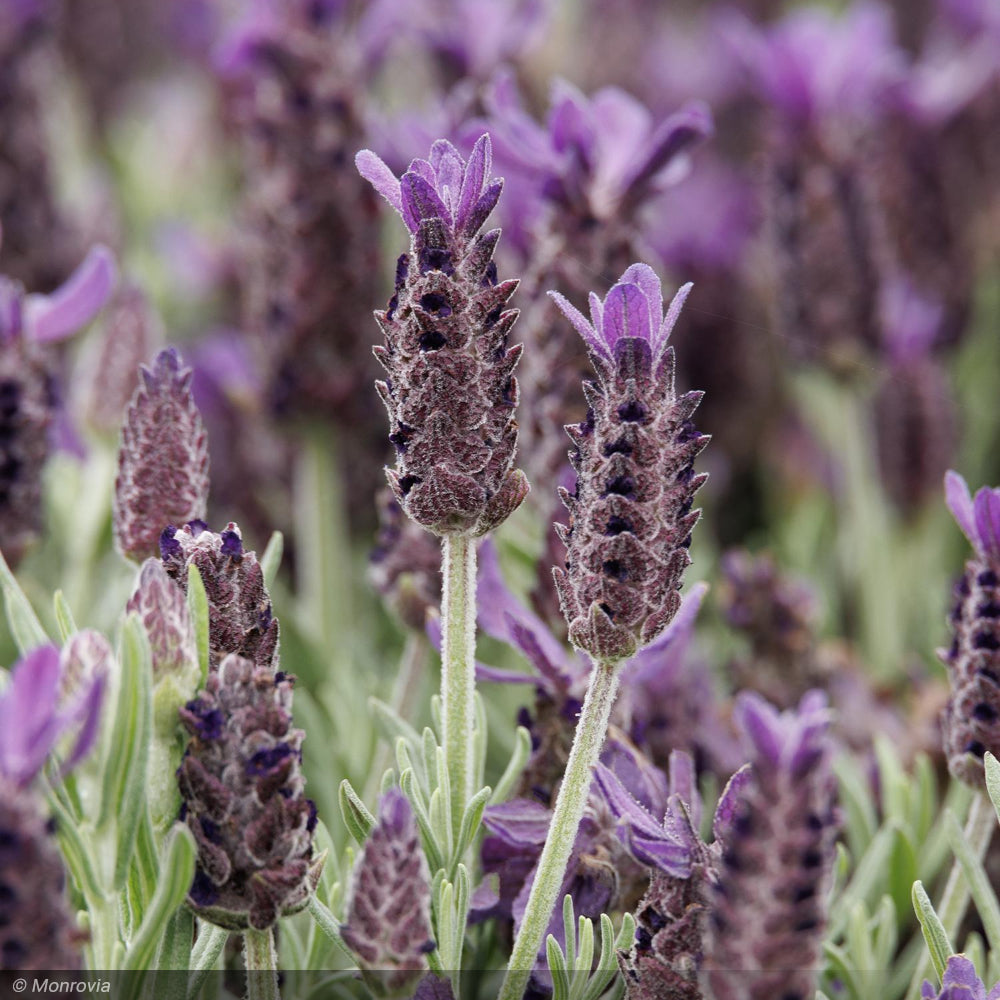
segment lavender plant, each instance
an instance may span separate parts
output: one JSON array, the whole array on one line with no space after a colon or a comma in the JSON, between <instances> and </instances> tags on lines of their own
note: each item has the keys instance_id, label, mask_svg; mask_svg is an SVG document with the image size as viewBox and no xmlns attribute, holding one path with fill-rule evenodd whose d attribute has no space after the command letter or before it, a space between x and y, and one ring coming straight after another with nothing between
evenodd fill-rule
<instances>
[{"instance_id":1,"label":"lavender plant","mask_svg":"<svg viewBox=\"0 0 1000 1000\"><path fill-rule=\"evenodd\" d=\"M594 666L551 824L500 995L503 1000L521 997L556 900L586 801L590 772L599 754L620 679L619 663L662 633L678 609L681 574L689 563L690 532L700 513L692 511L693 496L706 477L693 474L693 459L708 441L689 421L700 397L695 393L676 396L673 381L673 350L666 344L688 290L682 288L664 315L660 280L647 265L637 264L628 269L604 300L591 296L591 323L557 293L552 296L587 344L598 379L587 390L591 410L582 424L566 428L576 448L573 460L579 478L574 495L562 494L572 520L564 535L568 551L566 571L556 571L556 581L572 642L591 656Z\"/></svg>"}]
</instances>

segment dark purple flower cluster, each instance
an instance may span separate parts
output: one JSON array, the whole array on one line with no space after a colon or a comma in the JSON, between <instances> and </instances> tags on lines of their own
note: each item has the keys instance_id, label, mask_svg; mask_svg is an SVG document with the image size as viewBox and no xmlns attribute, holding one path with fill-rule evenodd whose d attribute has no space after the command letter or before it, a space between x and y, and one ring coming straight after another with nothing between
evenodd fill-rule
<instances>
[{"instance_id":1,"label":"dark purple flower cluster","mask_svg":"<svg viewBox=\"0 0 1000 1000\"><path fill-rule=\"evenodd\" d=\"M397 267L396 290L386 311L375 313L387 343L375 351L389 378L377 386L389 414L398 467L386 474L397 500L412 520L437 533L483 535L502 523L521 502L529 489L522 473L512 469L518 433L514 415L518 392L513 372L521 352L520 346L508 348L506 339L518 313L504 308L518 283L498 280L493 255L500 231L479 232L500 197L503 182L490 178L492 158L489 137L482 136L466 161L446 140L434 143L428 160L415 159L400 180L369 150L357 154L358 169L401 215L412 236L410 253L401 256Z\"/></svg>"},{"instance_id":2,"label":"dark purple flower cluster","mask_svg":"<svg viewBox=\"0 0 1000 1000\"><path fill-rule=\"evenodd\" d=\"M210 661L214 670L228 654L235 654L274 672L278 663L279 624L274 615L262 571L254 552L244 550L239 526L230 522L222 533L211 532L204 522L195 520L178 529L172 526L163 529L159 542L161 559L168 576L186 591L189 565L198 569L207 594L209 613L209 639Z\"/></svg>"},{"instance_id":3,"label":"dark purple flower cluster","mask_svg":"<svg viewBox=\"0 0 1000 1000\"><path fill-rule=\"evenodd\" d=\"M944 748L952 774L971 785L982 787L984 782L983 759L986 752L1000 753L1000 490L982 487L972 499L965 481L957 473L949 472L945 480L948 506L973 548L975 556L966 563L965 570L955 589L955 603L950 619L954 637L950 648L940 654L948 669L952 694L942 718Z\"/></svg>"},{"instance_id":4,"label":"dark purple flower cluster","mask_svg":"<svg viewBox=\"0 0 1000 1000\"><path fill-rule=\"evenodd\" d=\"M236 655L228 655L208 678L206 688L180 711L181 721L192 738L177 774L183 801L182 817L198 844L198 868L187 899L190 906L205 919L232 930L270 928L279 917L302 910L318 881L324 859L314 857L312 840L316 822L316 807L304 794L304 782L300 772L303 731L293 728L291 718L293 678Z\"/></svg>"},{"instance_id":5,"label":"dark purple flower cluster","mask_svg":"<svg viewBox=\"0 0 1000 1000\"><path fill-rule=\"evenodd\" d=\"M697 431L690 419L702 395L698 392L674 393L674 353L666 343L688 291L682 288L664 315L660 280L648 266L635 263L602 301L592 294L590 323L560 295L554 298L588 345L598 380L586 388L590 408L586 421L566 428L576 447L571 459L578 475L575 492L562 491L571 521L562 534L567 547L567 569L554 571L571 642L601 662L624 660L661 634L677 611L682 573L689 563L690 533L701 512L692 511L694 494L707 477L694 474L693 461L709 439Z\"/></svg>"},{"instance_id":6,"label":"dark purple flower cluster","mask_svg":"<svg viewBox=\"0 0 1000 1000\"><path fill-rule=\"evenodd\" d=\"M201 519L206 515L209 484L207 434L190 389L192 370L184 367L175 349L166 349L158 354L151 369L143 366L140 371L142 380L129 405L123 424L113 511L115 542L122 554L137 561L158 554L161 534L168 525Z\"/></svg>"}]
</instances>

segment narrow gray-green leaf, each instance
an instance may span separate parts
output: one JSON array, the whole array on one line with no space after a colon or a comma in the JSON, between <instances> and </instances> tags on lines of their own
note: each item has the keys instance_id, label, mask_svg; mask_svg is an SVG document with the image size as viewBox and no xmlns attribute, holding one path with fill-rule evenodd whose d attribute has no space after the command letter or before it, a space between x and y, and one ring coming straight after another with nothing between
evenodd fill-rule
<instances>
[{"instance_id":1,"label":"narrow gray-green leaf","mask_svg":"<svg viewBox=\"0 0 1000 1000\"><path fill-rule=\"evenodd\" d=\"M151 675L151 655L147 635L137 615L131 613L125 621L121 636L119 692L114 718L114 736L109 747L110 756L104 763L105 780L102 791L100 830L113 823L117 833L117 846L115 858L114 885L120 890L125 884L136 838L146 805L146 774L152 730Z\"/></svg>"},{"instance_id":2,"label":"narrow gray-green leaf","mask_svg":"<svg viewBox=\"0 0 1000 1000\"><path fill-rule=\"evenodd\" d=\"M209 610L207 594L201 575L194 563L188 565L187 602L199 657L200 671L200 687L207 681L210 664Z\"/></svg>"},{"instance_id":3,"label":"narrow gray-green leaf","mask_svg":"<svg viewBox=\"0 0 1000 1000\"><path fill-rule=\"evenodd\" d=\"M156 891L138 932L128 949L125 960L125 969L135 971L148 969L152 961L158 942L174 912L182 905L193 880L195 869L197 850L193 836L185 826L176 823L168 834L164 847L160 878Z\"/></svg>"},{"instance_id":4,"label":"narrow gray-green leaf","mask_svg":"<svg viewBox=\"0 0 1000 1000\"><path fill-rule=\"evenodd\" d=\"M489 804L494 805L505 801L512 791L523 771L531 752L531 735L525 727L518 726L515 735L515 746L509 762L503 774L494 789Z\"/></svg>"},{"instance_id":5,"label":"narrow gray-green leaf","mask_svg":"<svg viewBox=\"0 0 1000 1000\"><path fill-rule=\"evenodd\" d=\"M560 947L555 937L549 933L546 939L546 951L548 966L551 975L553 987L553 1000L569 1000L570 994L570 984L567 972L567 964Z\"/></svg>"},{"instance_id":6,"label":"narrow gray-green leaf","mask_svg":"<svg viewBox=\"0 0 1000 1000\"><path fill-rule=\"evenodd\" d=\"M65 643L77 630L75 619L62 590L57 590L54 595L53 602L55 615L60 634L61 643Z\"/></svg>"},{"instance_id":7,"label":"narrow gray-green leaf","mask_svg":"<svg viewBox=\"0 0 1000 1000\"><path fill-rule=\"evenodd\" d=\"M948 959L954 952L946 931L921 882L917 879L913 886L912 897L913 907L922 930L939 983L942 980Z\"/></svg>"},{"instance_id":8,"label":"narrow gray-green leaf","mask_svg":"<svg viewBox=\"0 0 1000 1000\"><path fill-rule=\"evenodd\" d=\"M265 583L269 588L273 583L281 563L283 552L283 533L276 530L272 534L259 561Z\"/></svg>"},{"instance_id":9,"label":"narrow gray-green leaf","mask_svg":"<svg viewBox=\"0 0 1000 1000\"><path fill-rule=\"evenodd\" d=\"M990 880L953 813L947 809L945 816L946 829L950 846L963 871L992 951L1000 955L1000 904L992 887Z\"/></svg>"},{"instance_id":10,"label":"narrow gray-green leaf","mask_svg":"<svg viewBox=\"0 0 1000 1000\"><path fill-rule=\"evenodd\" d=\"M0 584L4 592L7 619L12 635L21 655L51 641L0 551Z\"/></svg>"},{"instance_id":11,"label":"narrow gray-green leaf","mask_svg":"<svg viewBox=\"0 0 1000 1000\"><path fill-rule=\"evenodd\" d=\"M191 1000L199 996L202 986L216 965L225 948L230 932L211 923L199 920L197 940L191 956L191 974L188 980L187 998Z\"/></svg>"},{"instance_id":12,"label":"narrow gray-green leaf","mask_svg":"<svg viewBox=\"0 0 1000 1000\"><path fill-rule=\"evenodd\" d=\"M339 789L339 798L341 810L347 828L359 846L363 846L369 834L376 824L376 820L357 794L349 780L345 778L341 783Z\"/></svg>"}]
</instances>

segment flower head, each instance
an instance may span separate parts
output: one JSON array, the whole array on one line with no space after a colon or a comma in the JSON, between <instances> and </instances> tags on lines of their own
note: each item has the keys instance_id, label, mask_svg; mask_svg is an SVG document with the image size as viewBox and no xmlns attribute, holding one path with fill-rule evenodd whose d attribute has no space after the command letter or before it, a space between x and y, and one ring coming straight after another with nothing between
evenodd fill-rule
<instances>
[{"instance_id":1,"label":"flower head","mask_svg":"<svg viewBox=\"0 0 1000 1000\"><path fill-rule=\"evenodd\" d=\"M273 614L271 600L255 552L244 550L240 528L231 521L221 533L211 532L203 521L191 521L179 529L173 526L164 528L159 540L161 559L168 576L186 592L189 566L197 567L205 588L209 610L209 639L210 661L213 669L229 654L237 654L273 671L277 669L278 659L279 623Z\"/></svg>"},{"instance_id":2,"label":"flower head","mask_svg":"<svg viewBox=\"0 0 1000 1000\"><path fill-rule=\"evenodd\" d=\"M115 485L113 520L116 545L123 554L134 560L157 554L161 532L169 525L202 518L206 511L209 483L207 434L191 393L192 370L185 367L175 349L165 349L157 355L152 368L141 367L141 382L130 403L122 429L118 476Z\"/></svg>"},{"instance_id":3,"label":"flower head","mask_svg":"<svg viewBox=\"0 0 1000 1000\"><path fill-rule=\"evenodd\" d=\"M469 239L477 233L498 202L503 186L502 179L489 179L492 168L492 150L489 137L484 134L476 143L467 162L449 141L441 139L432 144L428 159L415 158L398 180L381 159L368 149L357 153L356 162L359 171L401 216L411 234L417 235L422 221L436 219L458 240Z\"/></svg>"},{"instance_id":4,"label":"flower head","mask_svg":"<svg viewBox=\"0 0 1000 1000\"><path fill-rule=\"evenodd\" d=\"M603 88L589 98L569 83L558 79L554 85L546 123L540 126L522 107L511 75L499 75L490 94L490 128L498 147L498 156L534 180L546 199L579 216L608 221L618 213L626 213L685 172L684 153L711 134L714 125L707 105L691 101L674 114L658 121L640 102L618 87Z\"/></svg>"},{"instance_id":5,"label":"flower head","mask_svg":"<svg viewBox=\"0 0 1000 1000\"><path fill-rule=\"evenodd\" d=\"M738 697L734 714L745 738L752 766L751 775L740 790L729 832L724 841L707 940L705 963L712 995L737 1000L769 1000L778 992L803 998L814 995L839 818L835 807L836 783L831 766L830 714L823 692L806 693L797 709L780 713L758 695L746 691Z\"/></svg>"},{"instance_id":6,"label":"flower head","mask_svg":"<svg viewBox=\"0 0 1000 1000\"><path fill-rule=\"evenodd\" d=\"M355 158L359 170L400 214L411 234L411 251L398 259L395 292L386 311L375 314L387 342L375 351L389 378L376 386L390 416L390 439L397 452L397 468L386 472L394 495L408 516L435 533L483 535L501 523L521 503L528 489L523 473L512 469L518 436L514 413L519 391L513 371L522 350L506 346L517 312L503 308L517 286L513 281L498 282L492 255L500 230L478 233L499 198L503 181L490 179L491 149L487 135L478 139L467 162L448 141L434 142L428 160L416 159L399 180L375 154L364 149Z\"/></svg>"},{"instance_id":7,"label":"flower head","mask_svg":"<svg viewBox=\"0 0 1000 1000\"><path fill-rule=\"evenodd\" d=\"M975 551L955 589L955 603L949 619L954 633L951 646L938 652L948 668L951 695L942 717L944 745L951 773L970 784L982 788L984 782L983 759L986 751L1000 753L1000 489L982 487L972 498L964 478L950 470L944 479L947 504Z\"/></svg>"},{"instance_id":8,"label":"flower head","mask_svg":"<svg viewBox=\"0 0 1000 1000\"><path fill-rule=\"evenodd\" d=\"M347 919L341 930L342 939L357 955L362 968L376 975L380 983L397 992L413 985L428 967L427 954L435 949L430 914L430 874L422 851L416 819L409 802L399 789L391 788L380 799L378 821L366 842L353 872L346 908Z\"/></svg>"},{"instance_id":9,"label":"flower head","mask_svg":"<svg viewBox=\"0 0 1000 1000\"><path fill-rule=\"evenodd\" d=\"M293 728L291 715L293 679L231 654L209 676L205 690L181 709L181 720L192 740L177 772L183 803L182 817L198 843L198 867L187 901L200 916L228 929L267 929L280 917L304 908L319 878L323 860L314 858L312 841L316 820L315 805L305 797L300 767L303 731Z\"/></svg>"},{"instance_id":10,"label":"flower head","mask_svg":"<svg viewBox=\"0 0 1000 1000\"><path fill-rule=\"evenodd\" d=\"M41 529L42 499L42 472L50 450L50 436L56 417L52 388L55 366L46 346L73 334L92 319L110 293L115 277L114 260L104 247L94 248L70 279L51 295L27 294L19 283L0 276L0 545L9 563L15 563Z\"/></svg>"},{"instance_id":11,"label":"flower head","mask_svg":"<svg viewBox=\"0 0 1000 1000\"><path fill-rule=\"evenodd\" d=\"M76 764L89 752L95 742L106 680L106 665L91 663L91 669L64 668L59 649L46 644L26 654L13 668L9 685L0 698L0 778L19 788L26 788L40 772L47 758L63 739L70 740L62 767L63 773ZM80 673L79 683L67 685L66 678ZM72 644L66 648L71 661L75 655Z\"/></svg>"},{"instance_id":12,"label":"flower head","mask_svg":"<svg viewBox=\"0 0 1000 1000\"><path fill-rule=\"evenodd\" d=\"M558 293L549 293L589 346L598 381L586 386L590 409L585 422L566 428L577 449L570 456L578 475L575 493L561 492L571 518L561 537L567 545L567 569L553 571L572 642L598 660L613 662L624 659L662 634L680 605L681 576L689 561L690 533L700 514L692 511L694 493L707 477L693 474L693 461L709 439L697 432L690 418L702 395L693 391L679 396L674 391L674 355L667 342L689 288L681 288L664 315L660 280L648 265L633 264L602 301L592 293L590 322Z\"/></svg>"}]
</instances>

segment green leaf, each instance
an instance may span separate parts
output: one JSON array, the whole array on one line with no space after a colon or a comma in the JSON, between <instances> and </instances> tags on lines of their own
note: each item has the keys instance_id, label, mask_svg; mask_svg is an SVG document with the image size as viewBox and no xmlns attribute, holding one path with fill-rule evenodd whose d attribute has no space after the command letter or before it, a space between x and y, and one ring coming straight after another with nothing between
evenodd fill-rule
<instances>
[{"instance_id":1,"label":"green leaf","mask_svg":"<svg viewBox=\"0 0 1000 1000\"><path fill-rule=\"evenodd\" d=\"M891 824L882 827L877 833L857 865L853 876L848 884L832 905L827 935L830 940L836 940L842 931L852 907L858 901L870 901L876 893L880 895L884 890L889 862L897 828Z\"/></svg>"},{"instance_id":2,"label":"green leaf","mask_svg":"<svg viewBox=\"0 0 1000 1000\"><path fill-rule=\"evenodd\" d=\"M21 656L40 646L49 643L50 639L41 624L31 605L0 552L0 584L4 592L7 619L15 642Z\"/></svg>"},{"instance_id":3,"label":"green leaf","mask_svg":"<svg viewBox=\"0 0 1000 1000\"><path fill-rule=\"evenodd\" d=\"M990 751L986 751L984 758L985 770L985 777L988 795L1000 820L1000 763Z\"/></svg>"},{"instance_id":4,"label":"green leaf","mask_svg":"<svg viewBox=\"0 0 1000 1000\"><path fill-rule=\"evenodd\" d=\"M948 959L954 952L945 930L921 882L917 880L913 884L912 903L918 920L939 982L942 980Z\"/></svg>"},{"instance_id":5,"label":"green leaf","mask_svg":"<svg viewBox=\"0 0 1000 1000\"><path fill-rule=\"evenodd\" d=\"M339 932L340 924L330 909L323 904L316 896L312 895L309 901L309 911L316 924L325 935L335 944L352 963L356 963L356 957L343 941Z\"/></svg>"},{"instance_id":6,"label":"green leaf","mask_svg":"<svg viewBox=\"0 0 1000 1000\"><path fill-rule=\"evenodd\" d=\"M878 828L878 823L874 804L868 789L868 781L854 761L845 754L834 759L833 768L838 781L840 802L844 812L847 837L852 854L856 857L860 857L870 843Z\"/></svg>"},{"instance_id":7,"label":"green leaf","mask_svg":"<svg viewBox=\"0 0 1000 1000\"><path fill-rule=\"evenodd\" d=\"M445 855L442 848L437 839L431 820L420 797L416 793L413 769L407 769L400 775L400 786L410 802L421 833L421 840L430 870L436 872L445 868Z\"/></svg>"},{"instance_id":8,"label":"green leaf","mask_svg":"<svg viewBox=\"0 0 1000 1000\"><path fill-rule=\"evenodd\" d=\"M874 968L879 969L888 969L892 965L898 945L898 935L897 912L895 905L891 897L887 895L882 898L874 919L875 929L873 936Z\"/></svg>"},{"instance_id":9,"label":"green leaf","mask_svg":"<svg viewBox=\"0 0 1000 1000\"><path fill-rule=\"evenodd\" d=\"M900 829L895 828L888 870L888 882L887 889L893 900L897 912L905 912L910 899L913 884L919 873L916 851L908 835Z\"/></svg>"},{"instance_id":10,"label":"green leaf","mask_svg":"<svg viewBox=\"0 0 1000 1000\"><path fill-rule=\"evenodd\" d=\"M138 932L127 951L124 965L125 971L141 971L150 967L157 945L172 915L183 903L194 877L197 850L194 839L187 827L178 823L168 833L163 852L164 859L156 892Z\"/></svg>"},{"instance_id":11,"label":"green leaf","mask_svg":"<svg viewBox=\"0 0 1000 1000\"><path fill-rule=\"evenodd\" d=\"M272 534L262 555L259 560L264 580L266 586L270 587L273 583L280 565L283 553L283 533L276 530Z\"/></svg>"},{"instance_id":12,"label":"green leaf","mask_svg":"<svg viewBox=\"0 0 1000 1000\"><path fill-rule=\"evenodd\" d=\"M515 745L512 755L504 772L494 789L489 804L494 805L506 801L522 773L531 753L531 736L529 731L524 727L518 725L515 736Z\"/></svg>"},{"instance_id":13,"label":"green leaf","mask_svg":"<svg viewBox=\"0 0 1000 1000\"><path fill-rule=\"evenodd\" d=\"M342 815L348 830L359 846L363 846L367 838L377 821L364 804L353 788L349 780L344 778L339 787L339 799Z\"/></svg>"},{"instance_id":14,"label":"green leaf","mask_svg":"<svg viewBox=\"0 0 1000 1000\"><path fill-rule=\"evenodd\" d=\"M60 633L61 643L65 643L70 637L78 631L72 612L62 590L56 590L53 600L55 616Z\"/></svg>"},{"instance_id":15,"label":"green leaf","mask_svg":"<svg viewBox=\"0 0 1000 1000\"><path fill-rule=\"evenodd\" d=\"M469 802L462 819L458 841L454 853L455 863L461 860L468 848L472 843L479 829L483 813L492 791L488 786L478 792Z\"/></svg>"},{"instance_id":16,"label":"green leaf","mask_svg":"<svg viewBox=\"0 0 1000 1000\"><path fill-rule=\"evenodd\" d=\"M114 717L114 728L102 771L104 777L98 830L107 829L113 822L117 837L114 876L114 887L120 890L125 885L136 839L146 805L147 764L152 733L152 710L151 689L152 673L150 648L145 629L135 613L128 615L122 630L119 658L120 665L119 690Z\"/></svg>"},{"instance_id":17,"label":"green leaf","mask_svg":"<svg viewBox=\"0 0 1000 1000\"><path fill-rule=\"evenodd\" d=\"M199 995L202 986L210 973L214 969L228 942L230 932L206 921L198 920L198 933L196 942L191 955L190 976L188 980L187 1000L192 1000Z\"/></svg>"},{"instance_id":18,"label":"green leaf","mask_svg":"<svg viewBox=\"0 0 1000 1000\"><path fill-rule=\"evenodd\" d=\"M546 939L546 951L548 966L552 978L553 988L553 1000L570 1000L570 983L567 971L567 963L557 941L553 935L549 934Z\"/></svg>"},{"instance_id":19,"label":"green leaf","mask_svg":"<svg viewBox=\"0 0 1000 1000\"><path fill-rule=\"evenodd\" d=\"M207 594L200 573L192 562L188 567L187 601L199 657L200 669L200 677L199 686L204 686L208 676L210 666L209 611Z\"/></svg>"},{"instance_id":20,"label":"green leaf","mask_svg":"<svg viewBox=\"0 0 1000 1000\"><path fill-rule=\"evenodd\" d=\"M945 821L948 838L952 851L961 867L983 925L990 948L995 953L1000 953L1000 905L986 872L953 813L948 809L945 814Z\"/></svg>"},{"instance_id":21,"label":"green leaf","mask_svg":"<svg viewBox=\"0 0 1000 1000\"><path fill-rule=\"evenodd\" d=\"M566 966L570 969L576 969L576 923L572 895L567 893L563 901L563 913L564 937L566 944Z\"/></svg>"}]
</instances>

